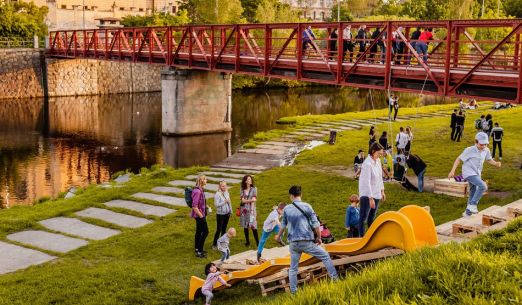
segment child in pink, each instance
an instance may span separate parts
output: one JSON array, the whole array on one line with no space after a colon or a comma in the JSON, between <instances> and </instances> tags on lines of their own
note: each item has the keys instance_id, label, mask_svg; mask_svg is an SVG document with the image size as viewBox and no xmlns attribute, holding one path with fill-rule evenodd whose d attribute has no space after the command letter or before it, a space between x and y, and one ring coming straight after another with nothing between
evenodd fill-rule
<instances>
[{"instance_id":1,"label":"child in pink","mask_svg":"<svg viewBox=\"0 0 522 305\"><path fill-rule=\"evenodd\" d=\"M205 266L205 273L207 276L206 280L201 289L202 294L206 297L206 305L210 305L213 295L212 291L214 286L217 281L221 282L224 286L231 287L231 285L229 284L223 279L221 277L222 272L217 271L217 267L212 263L210 263Z\"/></svg>"}]
</instances>

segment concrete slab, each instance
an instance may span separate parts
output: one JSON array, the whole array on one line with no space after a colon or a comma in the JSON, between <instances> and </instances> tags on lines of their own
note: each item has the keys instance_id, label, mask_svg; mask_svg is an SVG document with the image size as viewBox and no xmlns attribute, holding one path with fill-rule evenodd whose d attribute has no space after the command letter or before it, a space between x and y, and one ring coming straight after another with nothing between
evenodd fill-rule
<instances>
[{"instance_id":1,"label":"concrete slab","mask_svg":"<svg viewBox=\"0 0 522 305\"><path fill-rule=\"evenodd\" d=\"M218 177L211 177L213 176L206 175L207 180L209 181L213 181L217 182L224 181L231 184L236 184L241 183L241 180L239 179L230 178ZM196 180L198 176L196 175L189 175L184 178L191 180Z\"/></svg>"},{"instance_id":2,"label":"concrete slab","mask_svg":"<svg viewBox=\"0 0 522 305\"><path fill-rule=\"evenodd\" d=\"M296 143L283 142L275 141L267 141L262 143L262 144L271 145L287 147L292 147L296 146Z\"/></svg>"},{"instance_id":3,"label":"concrete slab","mask_svg":"<svg viewBox=\"0 0 522 305\"><path fill-rule=\"evenodd\" d=\"M193 187L195 186L195 182L194 181L180 180L174 180L167 183L173 186L184 186L182 187L188 186ZM214 192L218 190L218 184L207 184L205 187L206 190L214 191Z\"/></svg>"},{"instance_id":4,"label":"concrete slab","mask_svg":"<svg viewBox=\"0 0 522 305\"><path fill-rule=\"evenodd\" d=\"M87 223L75 218L63 217L57 217L40 221L39 223L48 229L71 235L77 236L83 238L94 240L102 240L121 233L119 230L110 229L94 225Z\"/></svg>"},{"instance_id":5,"label":"concrete slab","mask_svg":"<svg viewBox=\"0 0 522 305\"><path fill-rule=\"evenodd\" d=\"M66 253L86 245L89 243L86 240L75 238L70 237L59 234L52 233L44 231L33 230L29 230L11 234L7 236L7 239L38 248L55 252Z\"/></svg>"},{"instance_id":6,"label":"concrete slab","mask_svg":"<svg viewBox=\"0 0 522 305\"><path fill-rule=\"evenodd\" d=\"M139 212L145 215L149 215L161 217L168 215L176 211L176 210L171 209L159 206L157 206L126 200L113 200L108 202L102 203L109 207L114 207L126 209Z\"/></svg>"},{"instance_id":7,"label":"concrete slab","mask_svg":"<svg viewBox=\"0 0 522 305\"><path fill-rule=\"evenodd\" d=\"M0 274L12 272L29 267L29 266L41 264L52 260L56 258L55 256L52 256L36 250L25 248L20 246L14 245L0 241Z\"/></svg>"},{"instance_id":8,"label":"concrete slab","mask_svg":"<svg viewBox=\"0 0 522 305\"><path fill-rule=\"evenodd\" d=\"M220 171L236 173L249 174L257 174L262 172L262 170L258 170L253 168L239 168L227 167L211 166L210 169L214 171Z\"/></svg>"},{"instance_id":9,"label":"concrete slab","mask_svg":"<svg viewBox=\"0 0 522 305\"><path fill-rule=\"evenodd\" d=\"M121 175L117 177L114 181L117 183L125 183L129 181L130 181L130 175L128 172L127 174Z\"/></svg>"},{"instance_id":10,"label":"concrete slab","mask_svg":"<svg viewBox=\"0 0 522 305\"><path fill-rule=\"evenodd\" d=\"M287 151L276 150L266 149L259 149L256 148L252 149L243 149L238 151L238 152L243 153L261 154L265 154L277 156L281 156L287 153Z\"/></svg>"},{"instance_id":11,"label":"concrete slab","mask_svg":"<svg viewBox=\"0 0 522 305\"><path fill-rule=\"evenodd\" d=\"M184 189L176 187L170 187L161 186L157 187L155 187L151 190L154 192L163 193L169 193L184 194Z\"/></svg>"},{"instance_id":12,"label":"concrete slab","mask_svg":"<svg viewBox=\"0 0 522 305\"><path fill-rule=\"evenodd\" d=\"M132 195L131 196L135 198L151 200L170 205L183 207L187 206L184 198L162 195L151 193L139 192L141 193L136 193Z\"/></svg>"},{"instance_id":13,"label":"concrete slab","mask_svg":"<svg viewBox=\"0 0 522 305\"><path fill-rule=\"evenodd\" d=\"M202 174L210 176L214 176L214 177L218 176L234 178L241 179L246 175L244 174L233 173L214 171L206 171L199 173Z\"/></svg>"},{"instance_id":14,"label":"concrete slab","mask_svg":"<svg viewBox=\"0 0 522 305\"><path fill-rule=\"evenodd\" d=\"M260 144L255 147L258 149L268 149L279 150L285 152L286 152L295 148L298 145L288 146L271 145L265 144Z\"/></svg>"},{"instance_id":15,"label":"concrete slab","mask_svg":"<svg viewBox=\"0 0 522 305\"><path fill-rule=\"evenodd\" d=\"M148 224L152 223L152 221L144 218L133 216L115 212L109 210L97 208L87 208L87 209L74 213L81 217L97 219L123 227L130 228L138 228Z\"/></svg>"}]
</instances>

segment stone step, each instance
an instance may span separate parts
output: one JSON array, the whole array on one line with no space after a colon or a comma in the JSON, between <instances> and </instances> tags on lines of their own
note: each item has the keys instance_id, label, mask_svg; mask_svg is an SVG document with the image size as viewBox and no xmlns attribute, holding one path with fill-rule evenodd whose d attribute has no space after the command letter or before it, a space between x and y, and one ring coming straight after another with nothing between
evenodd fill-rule
<instances>
[{"instance_id":1,"label":"stone step","mask_svg":"<svg viewBox=\"0 0 522 305\"><path fill-rule=\"evenodd\" d=\"M303 129L299 129L300 132L303 132L311 134L329 135L330 133L330 131L328 130L320 130L304 128Z\"/></svg>"},{"instance_id":2,"label":"stone step","mask_svg":"<svg viewBox=\"0 0 522 305\"><path fill-rule=\"evenodd\" d=\"M169 185L176 186L184 186L182 187L188 186L193 187L195 186L195 182L194 181L180 180L176 180L168 182ZM206 190L214 191L214 192L218 190L219 186L218 184L207 184L205 187Z\"/></svg>"},{"instance_id":3,"label":"stone step","mask_svg":"<svg viewBox=\"0 0 522 305\"><path fill-rule=\"evenodd\" d=\"M292 150L296 148L297 146L298 145L288 146L272 145L264 144L260 144L255 147L258 149L266 149L279 150L283 152L287 152Z\"/></svg>"},{"instance_id":4,"label":"stone step","mask_svg":"<svg viewBox=\"0 0 522 305\"><path fill-rule=\"evenodd\" d=\"M38 222L47 229L87 239L96 240L102 240L121 233L121 231L102 227L84 222L80 220L75 218L63 217L57 217L53 218L47 219Z\"/></svg>"},{"instance_id":5,"label":"stone step","mask_svg":"<svg viewBox=\"0 0 522 305\"><path fill-rule=\"evenodd\" d=\"M209 168L213 171L221 171L234 173L249 174L258 174L262 172L264 170L260 170L253 168L248 168L242 167L238 168L228 167L212 166Z\"/></svg>"},{"instance_id":6,"label":"stone step","mask_svg":"<svg viewBox=\"0 0 522 305\"><path fill-rule=\"evenodd\" d=\"M242 179L245 175L246 174L240 174L223 172L209 171L205 171L200 173L200 174L214 176L220 176L234 178Z\"/></svg>"},{"instance_id":7,"label":"stone step","mask_svg":"<svg viewBox=\"0 0 522 305\"><path fill-rule=\"evenodd\" d=\"M151 193L141 192L131 195L131 198L132 197L140 199L144 199L158 202L174 206L178 206L183 207L187 206L184 198L170 196Z\"/></svg>"},{"instance_id":8,"label":"stone step","mask_svg":"<svg viewBox=\"0 0 522 305\"><path fill-rule=\"evenodd\" d=\"M216 170L220 168L227 171L241 171L245 173L259 173L268 169L275 165L270 162L266 162L266 160L258 159L257 160L255 155L262 156L261 154L237 153L230 157L214 165L211 169Z\"/></svg>"},{"instance_id":9,"label":"stone step","mask_svg":"<svg viewBox=\"0 0 522 305\"><path fill-rule=\"evenodd\" d=\"M170 187L158 186L160 187L155 187L151 190L154 192L163 193L167 193L178 194L184 197L184 189L176 187ZM205 192L206 198L213 198L214 194L215 193Z\"/></svg>"},{"instance_id":10,"label":"stone step","mask_svg":"<svg viewBox=\"0 0 522 305\"><path fill-rule=\"evenodd\" d=\"M260 149L255 148L251 149L242 149L237 152L244 153L263 154L274 155L279 156L283 155L287 153L287 151L276 150L268 149Z\"/></svg>"},{"instance_id":11,"label":"stone step","mask_svg":"<svg viewBox=\"0 0 522 305\"><path fill-rule=\"evenodd\" d=\"M262 143L262 144L271 145L280 146L293 147L297 145L296 143L283 142L275 141L267 141Z\"/></svg>"},{"instance_id":12,"label":"stone step","mask_svg":"<svg viewBox=\"0 0 522 305\"><path fill-rule=\"evenodd\" d=\"M148 219L143 218L119 213L104 209L96 208L89 208L75 213L77 216L96 219L104 221L110 223L115 224L122 227L131 228L138 228L148 224L152 223L152 221Z\"/></svg>"},{"instance_id":13,"label":"stone step","mask_svg":"<svg viewBox=\"0 0 522 305\"><path fill-rule=\"evenodd\" d=\"M161 217L166 216L170 214L175 212L176 210L171 209L159 206L157 206L126 200L113 200L108 202L102 203L109 207L121 208L139 212L145 215L149 215Z\"/></svg>"},{"instance_id":14,"label":"stone step","mask_svg":"<svg viewBox=\"0 0 522 305\"><path fill-rule=\"evenodd\" d=\"M362 126L370 126L374 125L374 124L373 120L368 120L370 119L365 120L359 119L352 119L351 122Z\"/></svg>"},{"instance_id":15,"label":"stone step","mask_svg":"<svg viewBox=\"0 0 522 305\"><path fill-rule=\"evenodd\" d=\"M0 241L0 274L4 274L26 268L33 265L37 265L56 259L56 257L47 254L36 250L26 248L16 245L14 245Z\"/></svg>"},{"instance_id":16,"label":"stone step","mask_svg":"<svg viewBox=\"0 0 522 305\"><path fill-rule=\"evenodd\" d=\"M207 180L217 182L224 181L231 184L236 184L241 183L241 180L232 178L214 177L206 175ZM185 179L194 180L196 180L198 176L196 175L189 175L185 177Z\"/></svg>"},{"instance_id":17,"label":"stone step","mask_svg":"<svg viewBox=\"0 0 522 305\"><path fill-rule=\"evenodd\" d=\"M36 230L29 230L11 234L7 236L7 239L18 242L23 244L32 246L40 249L62 253L66 253L86 245L89 243L86 240L75 238L70 237L59 234Z\"/></svg>"}]
</instances>

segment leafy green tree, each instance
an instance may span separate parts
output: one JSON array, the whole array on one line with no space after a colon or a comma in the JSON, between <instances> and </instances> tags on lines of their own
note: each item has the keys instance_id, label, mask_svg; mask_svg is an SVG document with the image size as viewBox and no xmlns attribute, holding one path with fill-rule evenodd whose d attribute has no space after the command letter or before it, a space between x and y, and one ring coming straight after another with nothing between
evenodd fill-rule
<instances>
[{"instance_id":1,"label":"leafy green tree","mask_svg":"<svg viewBox=\"0 0 522 305\"><path fill-rule=\"evenodd\" d=\"M336 5L333 6L332 9L330 21L337 21L337 17L339 13L339 15L340 19L340 21L351 21L353 20L352 9L347 3L343 2L342 2L339 7ZM339 10L339 12L338 12L338 8Z\"/></svg>"},{"instance_id":2,"label":"leafy green tree","mask_svg":"<svg viewBox=\"0 0 522 305\"><path fill-rule=\"evenodd\" d=\"M145 16L133 16L129 15L122 18L121 24L127 27L152 26L167 26L182 25L190 23L190 19L187 11L188 10L182 9L175 15L168 14L162 13L155 13L151 15Z\"/></svg>"},{"instance_id":3,"label":"leafy green tree","mask_svg":"<svg viewBox=\"0 0 522 305\"><path fill-rule=\"evenodd\" d=\"M244 23L246 20L242 17L243 11L244 11L240 0L186 0L182 3L181 8L186 8L193 23L208 24L223 24Z\"/></svg>"},{"instance_id":4,"label":"leafy green tree","mask_svg":"<svg viewBox=\"0 0 522 305\"><path fill-rule=\"evenodd\" d=\"M518 18L522 18L522 0L505 0L501 2L503 3L502 4L506 14L509 16L513 16Z\"/></svg>"},{"instance_id":5,"label":"leafy green tree","mask_svg":"<svg viewBox=\"0 0 522 305\"><path fill-rule=\"evenodd\" d=\"M386 0L388 1L381 0L379 4L379 6L376 11L376 13L380 15L391 16L397 16L400 14L401 6L401 1L397 0Z\"/></svg>"},{"instance_id":6,"label":"leafy green tree","mask_svg":"<svg viewBox=\"0 0 522 305\"><path fill-rule=\"evenodd\" d=\"M255 17L258 10L259 4L260 6L261 1L257 0L241 0L241 4L244 10L243 13L243 17L248 21L246 22L254 23L255 21Z\"/></svg>"},{"instance_id":7,"label":"leafy green tree","mask_svg":"<svg viewBox=\"0 0 522 305\"><path fill-rule=\"evenodd\" d=\"M32 2L10 2L0 1L0 37L8 37L31 38L35 35L42 37L46 35L48 28L44 21L49 9L45 6L41 7L37 6Z\"/></svg>"},{"instance_id":8,"label":"leafy green tree","mask_svg":"<svg viewBox=\"0 0 522 305\"><path fill-rule=\"evenodd\" d=\"M293 8L288 4L283 3L279 0L260 0L257 8L255 14L254 21L261 23L290 22L297 22L301 21L299 15L299 11Z\"/></svg>"}]
</instances>

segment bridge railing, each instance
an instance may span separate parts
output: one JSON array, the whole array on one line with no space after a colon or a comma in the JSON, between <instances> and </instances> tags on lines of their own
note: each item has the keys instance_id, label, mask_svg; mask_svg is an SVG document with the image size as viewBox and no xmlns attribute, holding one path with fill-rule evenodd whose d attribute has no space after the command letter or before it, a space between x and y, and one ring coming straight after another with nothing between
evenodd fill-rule
<instances>
[{"instance_id":1,"label":"bridge railing","mask_svg":"<svg viewBox=\"0 0 522 305\"><path fill-rule=\"evenodd\" d=\"M470 92L481 86L496 86L495 81L502 81L506 96L500 98L520 101L521 45L522 23L520 19L500 20L438 21L401 21L323 23L208 25L84 30L51 32L49 54L54 57L75 58L80 57L164 64L171 66L275 77L389 90L422 91L453 96L476 96ZM417 28L428 29L433 37L425 41L430 34L424 33L419 37L416 32Z\"/></svg>"}]
</instances>

